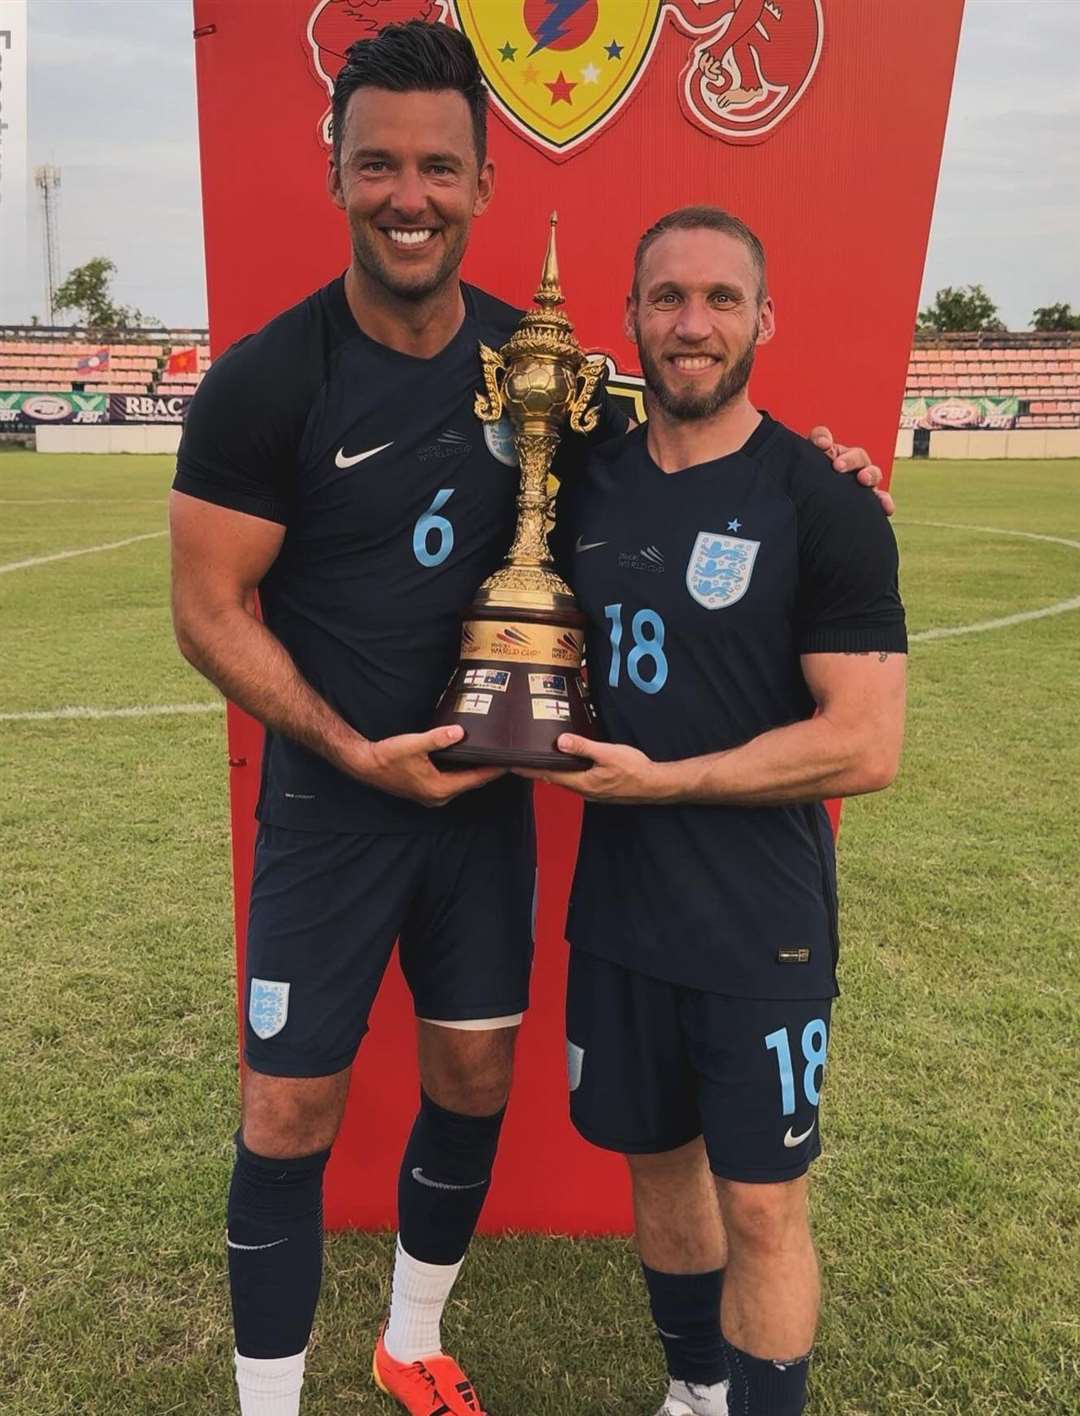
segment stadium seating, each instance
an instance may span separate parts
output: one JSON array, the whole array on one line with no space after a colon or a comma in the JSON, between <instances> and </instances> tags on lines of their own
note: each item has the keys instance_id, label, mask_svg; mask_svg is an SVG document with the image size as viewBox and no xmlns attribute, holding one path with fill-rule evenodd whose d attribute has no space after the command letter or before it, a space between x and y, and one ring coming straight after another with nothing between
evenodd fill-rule
<instances>
[{"instance_id":1,"label":"stadium seating","mask_svg":"<svg viewBox=\"0 0 1080 1416\"><path fill-rule=\"evenodd\" d=\"M210 362L207 331L203 330L154 331L149 335L96 340L84 331L50 328L0 327L0 392L90 392L94 393L173 396L193 393ZM197 372L167 374L168 355L195 346L197 353ZM104 350L109 355L100 365L79 367L81 361L89 361Z\"/></svg>"},{"instance_id":2,"label":"stadium seating","mask_svg":"<svg viewBox=\"0 0 1080 1416\"><path fill-rule=\"evenodd\" d=\"M904 396L931 399L978 397L1018 399L1019 409L1015 422L1018 428L1080 428L1080 335L1067 333L1027 333L999 332L971 334L917 334L909 363Z\"/></svg>"}]
</instances>

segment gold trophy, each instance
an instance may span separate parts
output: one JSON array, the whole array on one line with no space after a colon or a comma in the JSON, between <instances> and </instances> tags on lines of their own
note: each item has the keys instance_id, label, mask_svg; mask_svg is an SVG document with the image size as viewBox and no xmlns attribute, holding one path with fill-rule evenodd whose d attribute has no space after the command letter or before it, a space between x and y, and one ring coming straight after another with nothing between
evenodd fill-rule
<instances>
[{"instance_id":1,"label":"gold trophy","mask_svg":"<svg viewBox=\"0 0 1080 1416\"><path fill-rule=\"evenodd\" d=\"M437 708L434 726L457 724L466 729L463 740L433 756L439 766L483 764L571 770L590 767L589 760L559 752L555 740L564 730L592 739L595 716L581 672L585 620L568 585L555 573L547 543L550 471L565 420L579 435L591 432L598 425L599 409L589 406L606 371L603 359L587 359L575 338L570 320L558 308L562 303L555 244L557 215L553 213L540 288L510 341L497 352L480 344L485 389L476 396L475 412L483 422L496 422L507 413L521 468L516 534L504 564L482 584L463 624L461 660Z\"/></svg>"}]
</instances>

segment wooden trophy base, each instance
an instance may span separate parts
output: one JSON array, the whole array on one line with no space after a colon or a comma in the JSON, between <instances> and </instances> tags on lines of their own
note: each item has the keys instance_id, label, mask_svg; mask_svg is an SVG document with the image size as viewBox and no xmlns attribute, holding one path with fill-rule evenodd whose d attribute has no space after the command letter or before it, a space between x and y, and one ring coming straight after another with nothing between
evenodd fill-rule
<instances>
[{"instance_id":1,"label":"wooden trophy base","mask_svg":"<svg viewBox=\"0 0 1080 1416\"><path fill-rule=\"evenodd\" d=\"M454 746L432 754L432 760L441 770L486 765L568 771L589 769L591 760L561 752L555 742L564 731L589 739L596 737L595 715L581 671L585 616L573 609L547 610L479 603L471 608L463 627L461 660L437 707L433 726L461 725L466 736Z\"/></svg>"}]
</instances>

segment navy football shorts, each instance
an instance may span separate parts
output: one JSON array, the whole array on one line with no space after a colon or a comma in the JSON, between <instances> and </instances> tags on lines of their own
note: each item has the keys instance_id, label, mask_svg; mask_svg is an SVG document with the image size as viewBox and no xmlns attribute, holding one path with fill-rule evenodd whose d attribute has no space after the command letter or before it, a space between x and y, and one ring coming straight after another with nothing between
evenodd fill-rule
<instances>
[{"instance_id":1,"label":"navy football shorts","mask_svg":"<svg viewBox=\"0 0 1080 1416\"><path fill-rule=\"evenodd\" d=\"M567 1002L567 1033L571 1118L581 1136L600 1147L631 1155L670 1152L703 1135L710 1168L719 1178L745 1182L781 1182L802 1176L820 1152L818 1109L830 1027L831 1000L766 1000L731 997L667 983L575 949L571 950Z\"/></svg>"},{"instance_id":2,"label":"navy football shorts","mask_svg":"<svg viewBox=\"0 0 1080 1416\"><path fill-rule=\"evenodd\" d=\"M533 946L533 915L536 884L535 837L531 807L509 820L405 834L350 835L301 831L265 824L258 831L247 944L245 990L245 1059L254 1070L272 1075L307 1077L330 1075L351 1064L368 1025L369 1013L397 938L400 962L419 1018L459 1026L517 1018L527 1006Z\"/></svg>"}]
</instances>

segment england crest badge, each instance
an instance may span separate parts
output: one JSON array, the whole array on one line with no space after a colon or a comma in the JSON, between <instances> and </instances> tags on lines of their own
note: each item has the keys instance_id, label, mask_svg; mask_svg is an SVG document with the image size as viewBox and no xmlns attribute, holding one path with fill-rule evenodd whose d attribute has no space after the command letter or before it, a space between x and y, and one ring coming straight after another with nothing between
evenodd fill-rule
<instances>
[{"instance_id":1,"label":"england crest badge","mask_svg":"<svg viewBox=\"0 0 1080 1416\"><path fill-rule=\"evenodd\" d=\"M513 431L508 417L504 415L496 423L484 423L484 438L490 454L506 466L519 467L519 459L513 440Z\"/></svg>"},{"instance_id":2,"label":"england crest badge","mask_svg":"<svg viewBox=\"0 0 1080 1416\"><path fill-rule=\"evenodd\" d=\"M687 565L686 582L689 593L695 600L709 610L730 607L744 596L749 586L760 542L736 536L702 531L695 540Z\"/></svg>"},{"instance_id":3,"label":"england crest badge","mask_svg":"<svg viewBox=\"0 0 1080 1416\"><path fill-rule=\"evenodd\" d=\"M251 981L249 1003L249 1021L253 1031L259 1039L266 1040L280 1032L287 1019L290 986L288 982L270 981L253 977Z\"/></svg>"}]
</instances>

